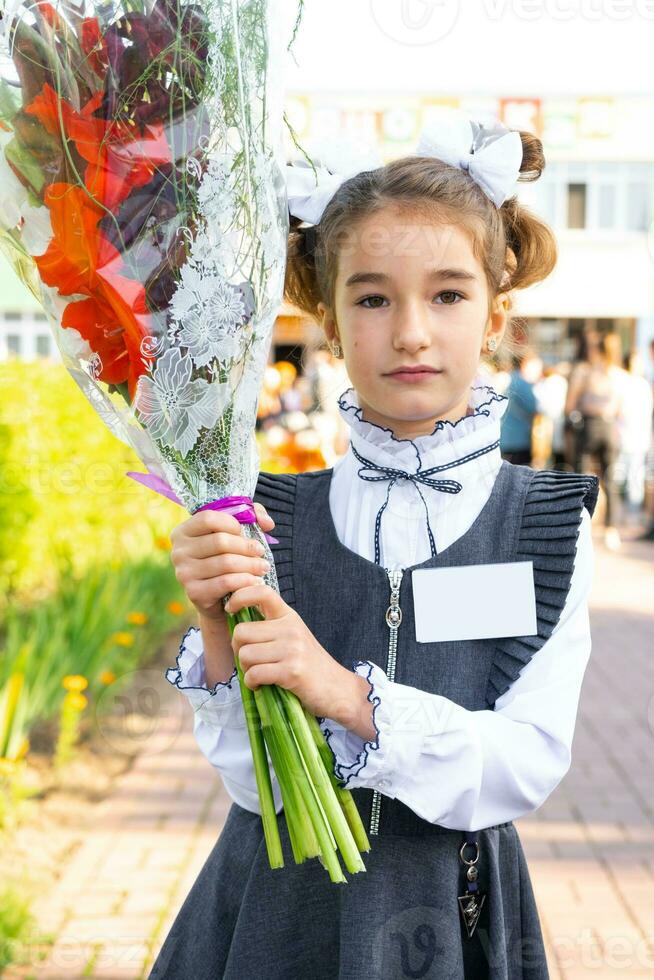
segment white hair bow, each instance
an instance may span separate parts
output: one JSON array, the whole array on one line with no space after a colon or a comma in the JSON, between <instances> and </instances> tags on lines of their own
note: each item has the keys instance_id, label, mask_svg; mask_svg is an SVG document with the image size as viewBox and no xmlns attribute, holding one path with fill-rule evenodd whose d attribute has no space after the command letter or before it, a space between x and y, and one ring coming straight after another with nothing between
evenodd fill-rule
<instances>
[{"instance_id":1,"label":"white hair bow","mask_svg":"<svg viewBox=\"0 0 654 980\"><path fill-rule=\"evenodd\" d=\"M360 141L343 137L312 143L312 151L309 155L316 169L316 174L304 157L285 167L289 213L311 224L318 224L325 207L343 181L355 174L383 166L383 158L373 147Z\"/></svg>"},{"instance_id":2,"label":"white hair bow","mask_svg":"<svg viewBox=\"0 0 654 980\"><path fill-rule=\"evenodd\" d=\"M442 108L422 130L414 154L434 157L467 172L498 208L514 193L522 159L522 145L520 133L511 130L498 120L488 125L477 122L458 110ZM289 213L304 221L318 225L325 207L343 181L357 173L382 167L383 161L379 154L370 146L341 138L322 145L312 159L316 168L316 173L305 160L297 160L285 167Z\"/></svg>"}]
</instances>

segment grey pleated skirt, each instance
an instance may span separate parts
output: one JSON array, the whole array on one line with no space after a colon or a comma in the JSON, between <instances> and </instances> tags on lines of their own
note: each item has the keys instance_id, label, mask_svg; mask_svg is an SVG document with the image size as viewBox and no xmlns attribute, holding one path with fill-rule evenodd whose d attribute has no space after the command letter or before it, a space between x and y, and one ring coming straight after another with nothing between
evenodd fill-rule
<instances>
[{"instance_id":1,"label":"grey pleated skirt","mask_svg":"<svg viewBox=\"0 0 654 980\"><path fill-rule=\"evenodd\" d=\"M481 852L479 887L488 894L474 937L464 936L457 898L466 888L458 853L462 833L434 826L426 838L388 834L372 837L370 851L362 855L367 871L352 875L346 872L347 884L333 884L317 858L296 866L283 817L278 821L285 862L285 868L270 870L260 816L233 803L219 838L183 904L153 966L149 980L389 980L409 978L437 980L545 980L549 977L538 916L522 845L512 821L479 832Z\"/></svg>"}]
</instances>

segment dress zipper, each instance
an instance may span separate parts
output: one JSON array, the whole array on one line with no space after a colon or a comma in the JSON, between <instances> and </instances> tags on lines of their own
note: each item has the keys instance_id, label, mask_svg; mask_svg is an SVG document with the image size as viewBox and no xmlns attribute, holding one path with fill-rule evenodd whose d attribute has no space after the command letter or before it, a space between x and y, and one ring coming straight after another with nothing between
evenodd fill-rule
<instances>
[{"instance_id":1,"label":"dress zipper","mask_svg":"<svg viewBox=\"0 0 654 980\"><path fill-rule=\"evenodd\" d=\"M398 631L402 620L402 612L399 601L400 589L403 573L403 569L391 570L385 569L389 578L390 588L390 602L386 612L386 622L389 628L389 641L386 671L387 676L390 681L394 680L395 675ZM378 831L381 803L381 793L377 790L373 790L370 826L369 831L371 835L377 835Z\"/></svg>"}]
</instances>

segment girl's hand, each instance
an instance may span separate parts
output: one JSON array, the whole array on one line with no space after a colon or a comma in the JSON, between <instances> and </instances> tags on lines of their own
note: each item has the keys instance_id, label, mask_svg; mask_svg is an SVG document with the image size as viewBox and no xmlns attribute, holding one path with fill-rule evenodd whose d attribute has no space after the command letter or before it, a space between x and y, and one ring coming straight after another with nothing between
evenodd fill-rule
<instances>
[{"instance_id":1,"label":"girl's hand","mask_svg":"<svg viewBox=\"0 0 654 980\"><path fill-rule=\"evenodd\" d=\"M258 606L265 620L236 624L232 638L232 648L239 657L246 685L253 690L263 684L275 684L293 692L313 715L339 720L339 714L346 713L351 703L353 674L337 662L318 641L301 618L272 587L263 583L241 588L233 592L225 607L232 614L247 606Z\"/></svg>"},{"instance_id":2,"label":"girl's hand","mask_svg":"<svg viewBox=\"0 0 654 980\"><path fill-rule=\"evenodd\" d=\"M185 521L175 527L170 536L172 546L171 557L177 579L182 585L192 603L202 618L227 624L222 601L225 595L241 587L258 582L266 570L262 557L264 550L260 542L244 535L242 525L234 516L223 511L199 510ZM275 523L262 505L256 502L254 506L259 526L265 531L270 531Z\"/></svg>"}]
</instances>

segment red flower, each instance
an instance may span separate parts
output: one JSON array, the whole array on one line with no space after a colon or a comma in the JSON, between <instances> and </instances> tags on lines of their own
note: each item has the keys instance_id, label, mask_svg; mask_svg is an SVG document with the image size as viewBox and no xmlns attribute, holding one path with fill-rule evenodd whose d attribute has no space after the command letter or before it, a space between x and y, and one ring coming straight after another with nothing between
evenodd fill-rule
<instances>
[{"instance_id":1,"label":"red flower","mask_svg":"<svg viewBox=\"0 0 654 980\"><path fill-rule=\"evenodd\" d=\"M109 65L109 60L106 46L97 17L83 19L81 25L80 41L82 49L87 56L88 63L94 72L99 76L103 76Z\"/></svg>"},{"instance_id":2,"label":"red flower","mask_svg":"<svg viewBox=\"0 0 654 980\"><path fill-rule=\"evenodd\" d=\"M172 159L162 122L147 124L140 133L135 123L121 119L108 121L93 115L102 105L103 93L98 91L78 112L46 83L38 96L26 107L25 111L37 117L48 132L59 137L72 139L80 156L88 162L84 177L86 187L96 200L112 211L128 196L132 189L149 183L156 168Z\"/></svg>"},{"instance_id":3,"label":"red flower","mask_svg":"<svg viewBox=\"0 0 654 980\"><path fill-rule=\"evenodd\" d=\"M49 209L53 232L53 236L45 253L34 258L42 279L49 286L56 287L61 295L82 294L90 298L68 304L62 319L62 327L75 327L103 361L99 379L114 384L128 381L130 396L134 397L137 379L146 369L140 352L141 340L152 333L151 319L147 309L144 286L125 275L121 254L99 231L98 222L105 212L89 196L85 189L60 182L46 188L44 203Z\"/></svg>"},{"instance_id":4,"label":"red flower","mask_svg":"<svg viewBox=\"0 0 654 980\"><path fill-rule=\"evenodd\" d=\"M58 32L62 32L64 29L61 19L52 5L44 0L37 0L37 6L44 19L52 29Z\"/></svg>"}]
</instances>

